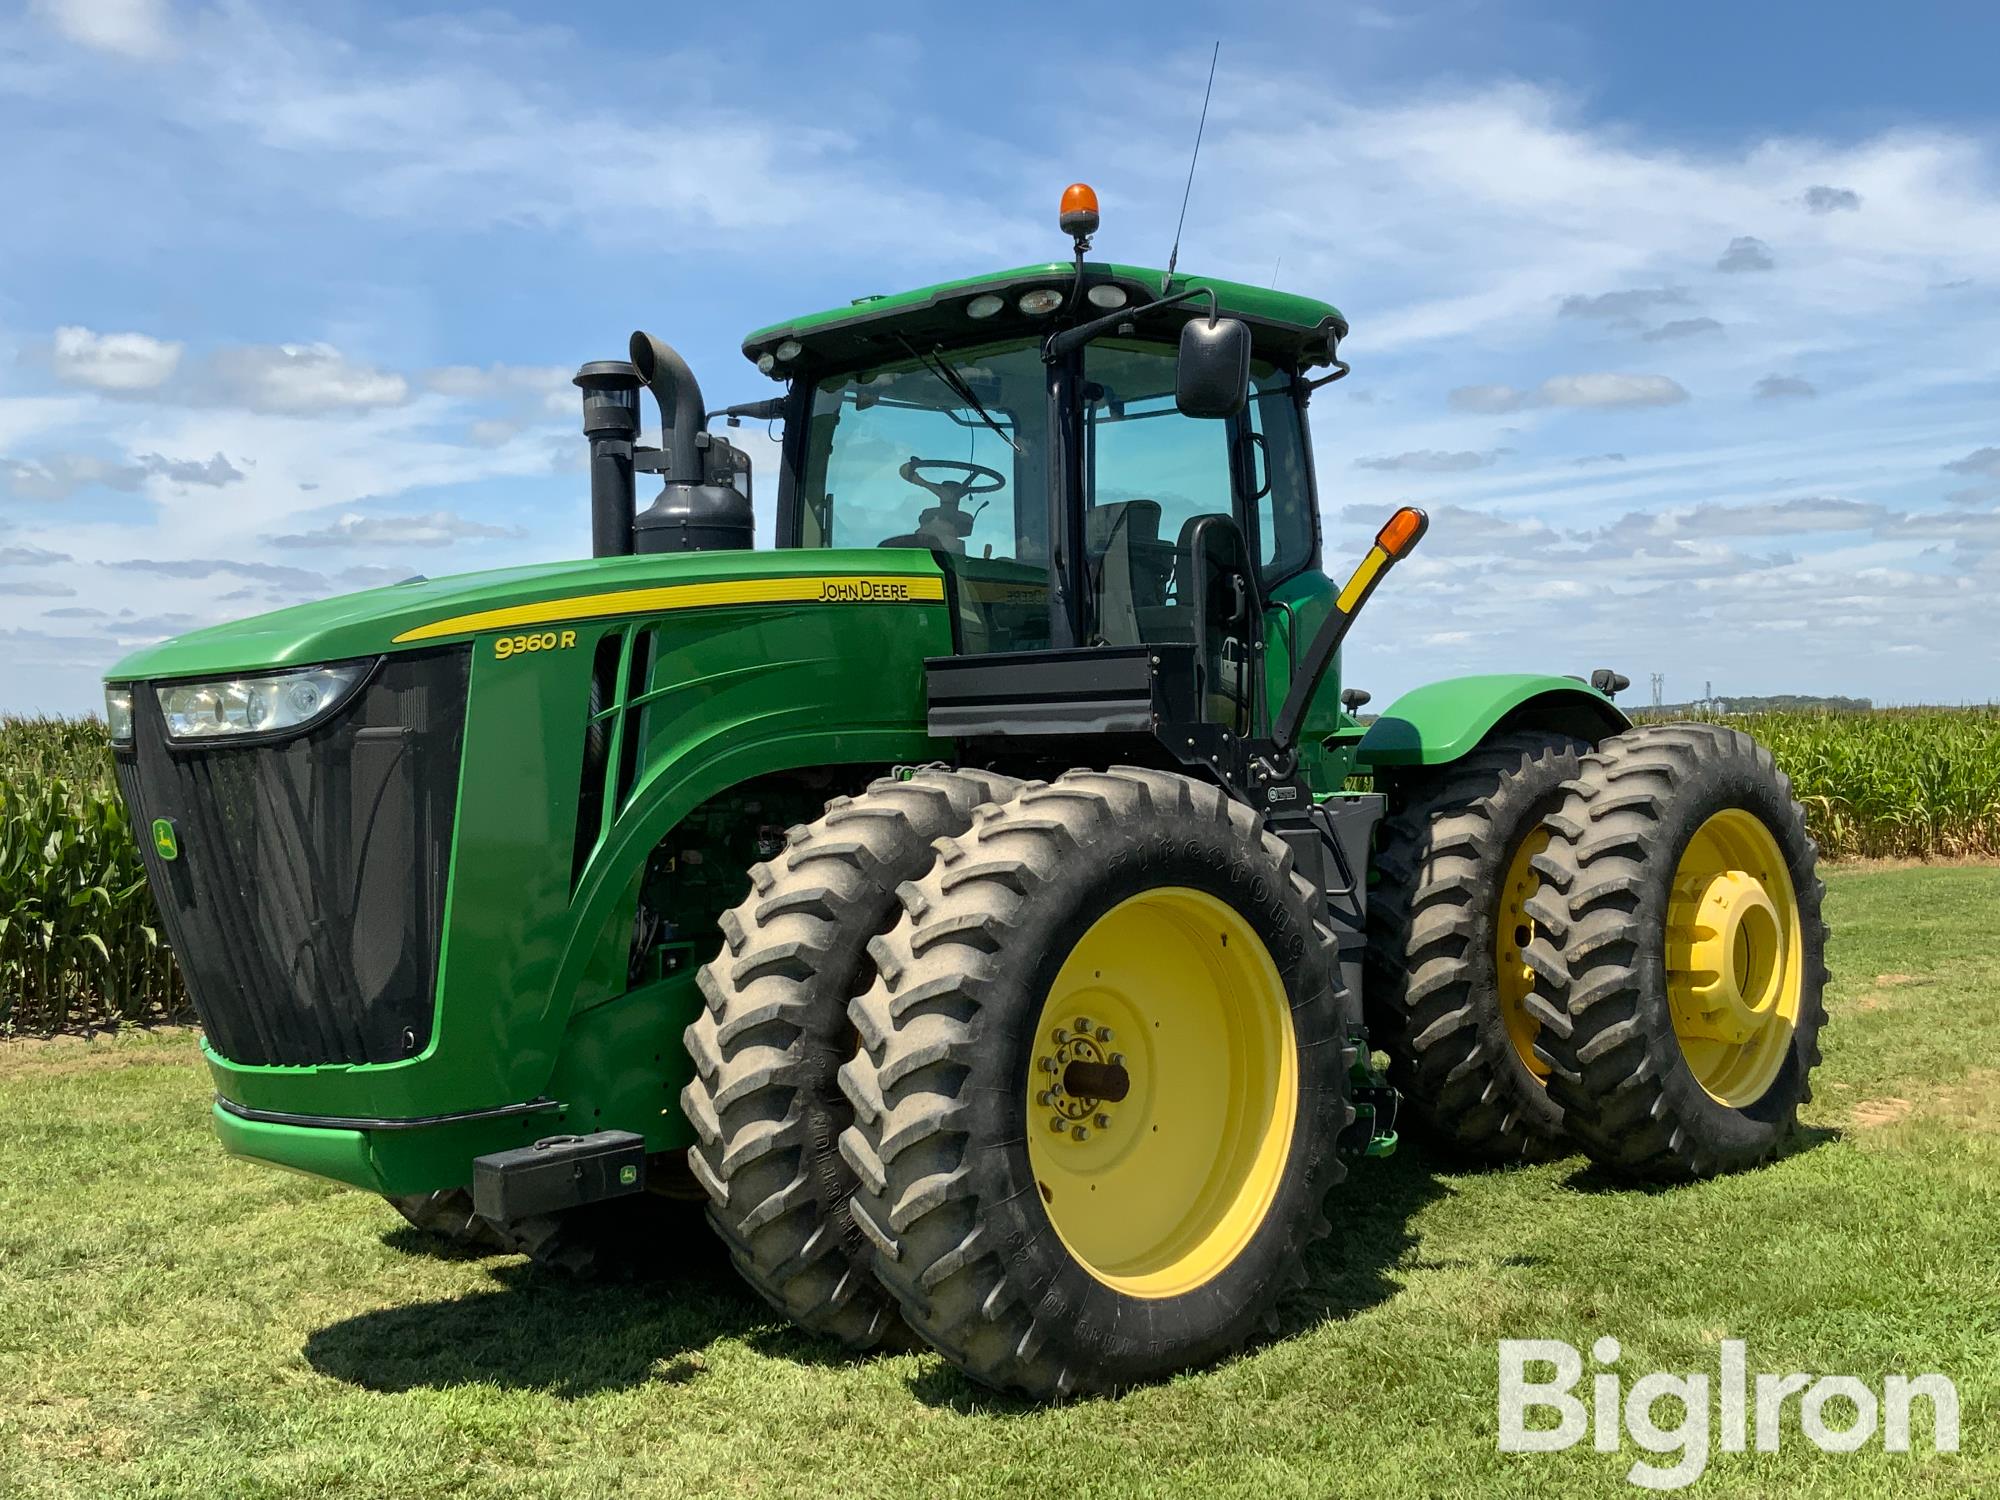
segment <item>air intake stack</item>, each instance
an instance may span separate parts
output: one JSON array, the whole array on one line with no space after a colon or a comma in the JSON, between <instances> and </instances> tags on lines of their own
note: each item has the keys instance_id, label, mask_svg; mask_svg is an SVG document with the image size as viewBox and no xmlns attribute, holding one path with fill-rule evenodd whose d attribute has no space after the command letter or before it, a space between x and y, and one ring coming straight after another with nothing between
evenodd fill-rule
<instances>
[{"instance_id":1,"label":"air intake stack","mask_svg":"<svg viewBox=\"0 0 2000 1500\"><path fill-rule=\"evenodd\" d=\"M650 507L633 519L634 548L640 553L748 549L755 545L748 456L706 430L705 410L699 385L683 358L670 346L643 331L631 335L631 364L659 404L662 421L662 448L639 467L664 475L664 486Z\"/></svg>"},{"instance_id":2,"label":"air intake stack","mask_svg":"<svg viewBox=\"0 0 2000 1500\"><path fill-rule=\"evenodd\" d=\"M639 374L631 363L606 360L584 364L572 381L583 390L583 430L590 447L592 557L630 555L634 550L633 518L635 509L634 445L639 428Z\"/></svg>"}]
</instances>

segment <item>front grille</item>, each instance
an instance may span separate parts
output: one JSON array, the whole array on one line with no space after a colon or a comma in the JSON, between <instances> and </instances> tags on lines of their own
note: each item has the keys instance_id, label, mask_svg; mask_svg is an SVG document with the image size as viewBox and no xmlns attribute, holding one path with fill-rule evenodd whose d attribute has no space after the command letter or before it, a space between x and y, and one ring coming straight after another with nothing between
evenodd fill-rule
<instances>
[{"instance_id":1,"label":"front grille","mask_svg":"<svg viewBox=\"0 0 2000 1500\"><path fill-rule=\"evenodd\" d=\"M455 650L388 657L352 702L310 732L276 743L229 747L170 747L151 684L134 690L135 747L117 758L121 788L131 810L167 938L176 952L209 1044L221 1057L251 1065L378 1063L408 1058L427 1046L432 1032L441 927L463 737L469 652ZM162 861L147 834L154 819L172 820L180 857Z\"/></svg>"}]
</instances>

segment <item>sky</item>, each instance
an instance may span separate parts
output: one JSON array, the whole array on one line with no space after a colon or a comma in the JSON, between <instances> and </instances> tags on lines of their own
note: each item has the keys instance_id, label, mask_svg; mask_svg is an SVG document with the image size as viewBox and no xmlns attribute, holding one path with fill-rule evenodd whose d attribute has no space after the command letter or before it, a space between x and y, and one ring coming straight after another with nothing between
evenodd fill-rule
<instances>
[{"instance_id":1,"label":"sky","mask_svg":"<svg viewBox=\"0 0 2000 1500\"><path fill-rule=\"evenodd\" d=\"M571 371L647 327L688 355L712 407L775 393L739 352L749 329L853 298L1068 254L1054 219L1062 186L1082 178L1101 194L1104 258L1159 265L1172 239L1212 45L1223 44L1179 264L1329 299L1348 315L1353 376L1315 396L1312 417L1330 572L1340 574L1395 505L1425 505L1433 528L1349 637L1346 678L1378 698L1454 672L1613 667L1667 698L1794 692L1948 704L2000 696L2000 108L1991 85L2000 9L1968 4L1212 4L825 7L767 0L745 21L695 25L677 7L30 0L0 15L0 712L87 712L104 669L132 647L191 628L377 583L587 554L587 482ZM769 539L770 450L754 438L764 524Z\"/></svg>"}]
</instances>

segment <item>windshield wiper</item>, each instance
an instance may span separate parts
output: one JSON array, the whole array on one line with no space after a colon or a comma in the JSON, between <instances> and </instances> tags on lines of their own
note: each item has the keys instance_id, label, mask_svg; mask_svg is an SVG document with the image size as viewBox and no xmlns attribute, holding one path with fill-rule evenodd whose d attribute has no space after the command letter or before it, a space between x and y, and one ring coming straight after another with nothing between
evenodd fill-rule
<instances>
[{"instance_id":1,"label":"windshield wiper","mask_svg":"<svg viewBox=\"0 0 2000 1500\"><path fill-rule=\"evenodd\" d=\"M974 410L989 428L1016 453L1020 452L1019 444L1000 425L984 406L956 369L935 349L928 355L919 351L905 339L899 337L898 342L956 396Z\"/></svg>"}]
</instances>

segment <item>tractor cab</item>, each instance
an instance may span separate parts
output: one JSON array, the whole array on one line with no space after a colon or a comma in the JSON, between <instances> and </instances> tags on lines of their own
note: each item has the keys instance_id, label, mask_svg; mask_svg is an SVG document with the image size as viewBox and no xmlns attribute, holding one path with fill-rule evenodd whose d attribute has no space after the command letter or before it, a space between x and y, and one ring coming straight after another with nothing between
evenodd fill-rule
<instances>
[{"instance_id":1,"label":"tractor cab","mask_svg":"<svg viewBox=\"0 0 2000 1500\"><path fill-rule=\"evenodd\" d=\"M1204 725L1174 742L1209 767L1219 750L1267 737L1338 591L1324 573L1306 410L1311 390L1346 372L1337 350L1348 324L1334 306L1305 296L1086 258L1096 224L1095 197L1079 186L1065 196L1064 227L1076 237L1076 257L879 298L761 328L742 347L761 371L787 382L787 396L764 406L785 416L775 543L781 548L924 549L946 576L953 635L951 659L930 662L931 730L1004 753L1083 733L1159 738L1162 725ZM1356 737L1328 650L1290 736L1318 759L1329 736ZM1245 779L1255 774L1236 752L1221 758Z\"/></svg>"}]
</instances>

